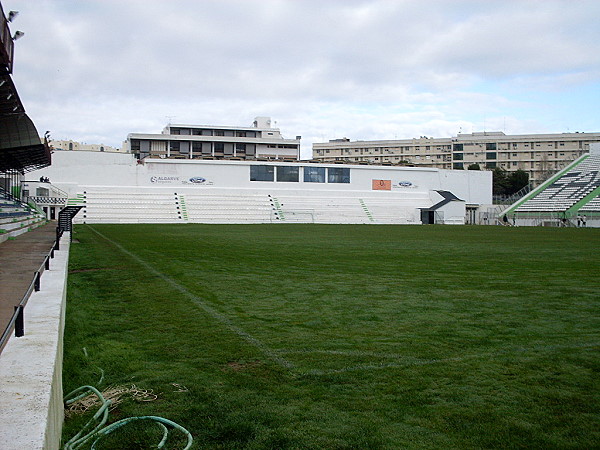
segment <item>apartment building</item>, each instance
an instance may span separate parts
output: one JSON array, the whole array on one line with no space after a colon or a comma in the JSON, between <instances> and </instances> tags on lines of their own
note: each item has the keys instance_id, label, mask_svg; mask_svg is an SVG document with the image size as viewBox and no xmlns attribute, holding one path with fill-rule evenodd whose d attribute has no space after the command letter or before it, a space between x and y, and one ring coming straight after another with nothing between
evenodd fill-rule
<instances>
[{"instance_id":1,"label":"apartment building","mask_svg":"<svg viewBox=\"0 0 600 450\"><path fill-rule=\"evenodd\" d=\"M393 164L431 167L447 169L466 169L471 165L477 164L481 169L491 169L500 167L510 172L522 169L528 173L531 181L536 185L547 179L550 175L564 168L571 162L583 154L589 152L590 144L600 142L600 133L578 133L507 135L502 132L481 132L468 134L459 133L457 136L448 138L435 138L424 136L412 139L372 141L351 141L347 138L332 140L327 143L313 143L313 158L324 162L339 161L378 164Z\"/></svg>"},{"instance_id":2,"label":"apartment building","mask_svg":"<svg viewBox=\"0 0 600 450\"><path fill-rule=\"evenodd\" d=\"M267 117L256 117L252 127L242 127L168 124L161 134L150 134L130 133L124 146L139 159L150 158L195 159L254 159L258 158L275 159L289 159L298 160L300 151L300 135L293 139L285 139L278 128L271 127L271 119Z\"/></svg>"}]
</instances>

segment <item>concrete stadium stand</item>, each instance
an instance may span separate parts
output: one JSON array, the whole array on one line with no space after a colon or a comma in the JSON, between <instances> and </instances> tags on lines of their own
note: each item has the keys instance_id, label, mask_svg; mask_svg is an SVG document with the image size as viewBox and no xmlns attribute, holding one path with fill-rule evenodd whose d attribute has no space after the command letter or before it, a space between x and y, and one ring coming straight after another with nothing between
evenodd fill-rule
<instances>
[{"instance_id":1,"label":"concrete stadium stand","mask_svg":"<svg viewBox=\"0 0 600 450\"><path fill-rule=\"evenodd\" d=\"M0 356L0 447L5 450L42 449L54 450L59 448L64 414L62 382L63 338L66 301L66 287L69 253L70 233L64 233L60 243L60 250L56 251L49 270L44 271L41 278L41 290L32 294L24 312L25 335L21 338L11 337Z\"/></svg>"}]
</instances>

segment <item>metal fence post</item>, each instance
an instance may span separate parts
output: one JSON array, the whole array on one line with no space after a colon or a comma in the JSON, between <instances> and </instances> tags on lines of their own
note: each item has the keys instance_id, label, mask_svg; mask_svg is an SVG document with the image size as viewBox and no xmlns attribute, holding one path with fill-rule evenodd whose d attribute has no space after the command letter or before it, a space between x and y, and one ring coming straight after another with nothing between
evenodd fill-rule
<instances>
[{"instance_id":1,"label":"metal fence post","mask_svg":"<svg viewBox=\"0 0 600 450\"><path fill-rule=\"evenodd\" d=\"M56 231L56 242L54 248L56 250L60 250L60 243L59 245L61 235L61 231L60 227L57 226Z\"/></svg>"},{"instance_id":2,"label":"metal fence post","mask_svg":"<svg viewBox=\"0 0 600 450\"><path fill-rule=\"evenodd\" d=\"M40 291L40 285L41 275L39 271L36 271L34 277L34 290L37 291L35 292Z\"/></svg>"},{"instance_id":3,"label":"metal fence post","mask_svg":"<svg viewBox=\"0 0 600 450\"><path fill-rule=\"evenodd\" d=\"M24 336L24 307L23 305L19 305L14 307L16 312L18 312L15 323L15 337L20 337Z\"/></svg>"}]
</instances>

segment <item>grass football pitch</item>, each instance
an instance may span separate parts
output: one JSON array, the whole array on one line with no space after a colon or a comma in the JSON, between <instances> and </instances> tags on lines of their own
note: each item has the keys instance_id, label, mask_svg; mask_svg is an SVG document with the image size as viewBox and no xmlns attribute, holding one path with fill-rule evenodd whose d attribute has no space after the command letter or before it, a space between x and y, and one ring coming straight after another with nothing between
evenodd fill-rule
<instances>
[{"instance_id":1,"label":"grass football pitch","mask_svg":"<svg viewBox=\"0 0 600 450\"><path fill-rule=\"evenodd\" d=\"M83 384L100 388L132 387L155 394L144 401L125 394L110 416L111 422L129 416L159 415L186 427L194 437L194 448L598 448L600 444L600 230L454 226L284 225L80 225L75 228L70 258L63 381L65 393ZM139 437L115 437L114 448L146 448L144 430ZM66 420L63 437L73 436L86 419L77 415Z\"/></svg>"}]
</instances>

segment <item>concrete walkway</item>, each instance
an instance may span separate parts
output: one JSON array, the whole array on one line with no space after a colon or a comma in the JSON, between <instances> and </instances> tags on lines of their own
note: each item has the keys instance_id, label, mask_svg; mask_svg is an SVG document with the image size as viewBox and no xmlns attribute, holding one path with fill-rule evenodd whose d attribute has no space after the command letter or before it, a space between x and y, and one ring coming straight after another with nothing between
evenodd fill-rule
<instances>
[{"instance_id":1,"label":"concrete walkway","mask_svg":"<svg viewBox=\"0 0 600 450\"><path fill-rule=\"evenodd\" d=\"M63 340L66 299L66 287L70 242L70 233L65 233L61 240L60 249L50 263L50 269L44 271L41 277L41 290L32 294L25 309L24 319L25 335L21 337L11 337L0 355L0 449L5 450L55 450L59 448L64 415L62 381ZM26 252L34 261L36 252L43 259L44 253L50 250L54 236L55 224L48 224L41 230L28 232L25 236L32 234L25 242L19 242L22 252ZM15 287L17 298L23 294ZM24 260L23 253L19 252L16 256ZM0 249L4 255L9 253L2 251L3 243ZM41 264L41 259L33 265Z\"/></svg>"},{"instance_id":2,"label":"concrete walkway","mask_svg":"<svg viewBox=\"0 0 600 450\"><path fill-rule=\"evenodd\" d=\"M45 257L51 249L56 237L56 220L51 222L0 244L0 333L4 331L14 311L14 306L18 304L26 292L34 277L34 272L39 269ZM49 266L52 267L52 259Z\"/></svg>"}]
</instances>

